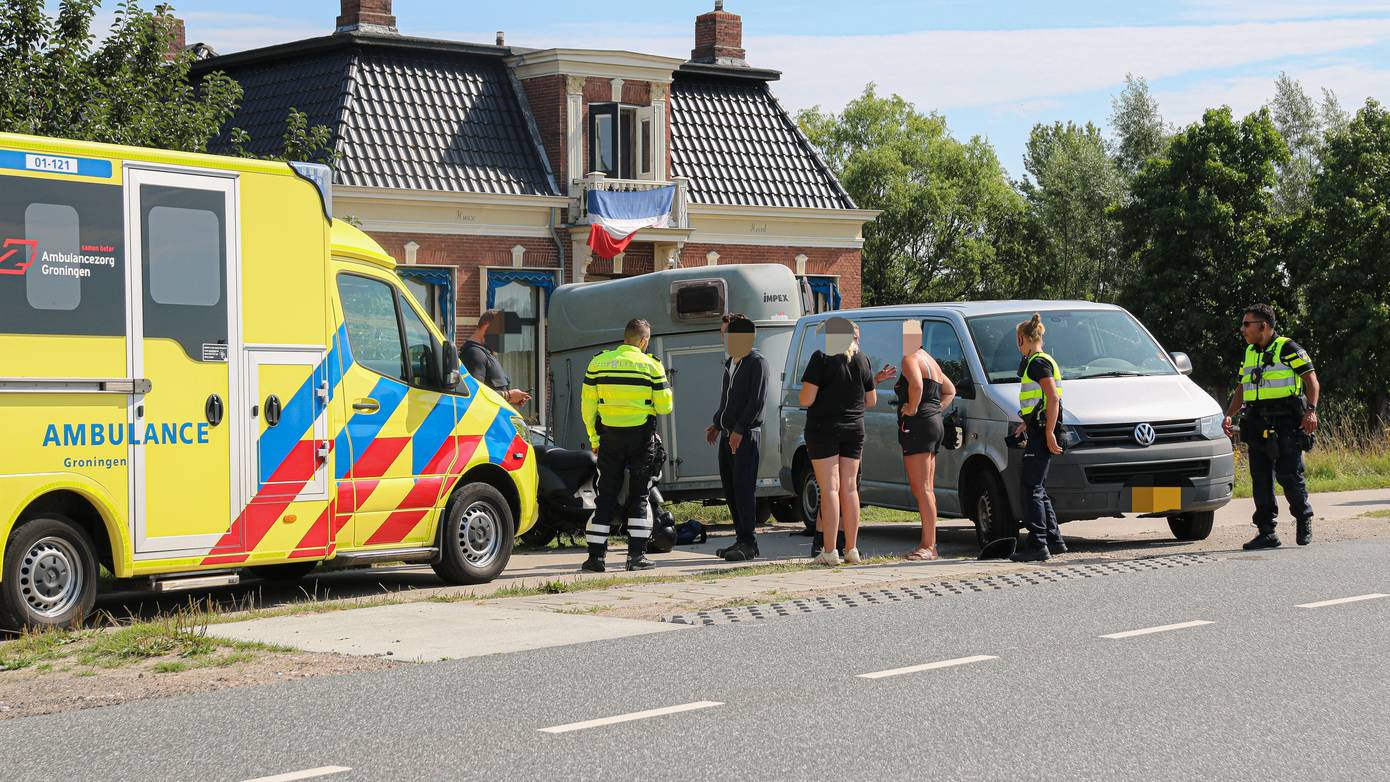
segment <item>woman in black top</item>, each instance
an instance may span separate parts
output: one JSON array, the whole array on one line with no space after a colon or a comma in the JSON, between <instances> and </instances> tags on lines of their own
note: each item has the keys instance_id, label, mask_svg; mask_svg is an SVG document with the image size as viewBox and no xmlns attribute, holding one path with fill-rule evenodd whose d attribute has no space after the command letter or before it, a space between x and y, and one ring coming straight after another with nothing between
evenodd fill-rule
<instances>
[{"instance_id":1,"label":"woman in black top","mask_svg":"<svg viewBox=\"0 0 1390 782\"><path fill-rule=\"evenodd\" d=\"M915 320L904 321L902 333L903 349L902 369L895 388L898 406L898 438L901 445L908 482L918 507L922 528L919 547L904 558L914 561L937 559L936 540L937 508L934 493L934 478L936 457L944 436L942 413L954 400L956 389L934 358L922 348L922 324Z\"/></svg>"},{"instance_id":2,"label":"woman in black top","mask_svg":"<svg viewBox=\"0 0 1390 782\"><path fill-rule=\"evenodd\" d=\"M876 404L875 384L895 376L896 370L888 366L875 375L865 356L859 351L857 327L845 318L831 317L824 324L826 350L813 353L801 379L800 404L807 409L804 437L820 492L819 526L823 548L816 561L822 564L839 565L836 543L841 520L845 529L845 562L854 564L860 561L857 545L859 506L857 479L864 439L864 410Z\"/></svg>"}]
</instances>

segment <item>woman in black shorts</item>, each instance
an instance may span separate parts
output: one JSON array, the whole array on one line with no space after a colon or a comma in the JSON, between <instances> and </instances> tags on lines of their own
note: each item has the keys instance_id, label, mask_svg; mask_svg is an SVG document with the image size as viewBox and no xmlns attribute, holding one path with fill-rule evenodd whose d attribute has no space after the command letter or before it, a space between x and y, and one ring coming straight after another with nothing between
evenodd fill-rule
<instances>
[{"instance_id":1,"label":"woman in black shorts","mask_svg":"<svg viewBox=\"0 0 1390 782\"><path fill-rule=\"evenodd\" d=\"M943 411L949 407L955 396L956 389L934 358L922 348L922 329L920 321L910 320L904 323L902 332L903 350L902 369L894 390L898 401L898 440L903 450L905 467L909 485L918 506L922 529L918 548L904 557L913 561L937 559L936 540L937 508L934 493L934 478L936 457L944 436Z\"/></svg>"},{"instance_id":2,"label":"woman in black shorts","mask_svg":"<svg viewBox=\"0 0 1390 782\"><path fill-rule=\"evenodd\" d=\"M888 366L875 375L867 359L859 350L857 328L845 318L832 317L823 324L826 349L812 354L801 380L800 404L807 409L804 436L820 492L819 526L824 547L816 559L819 564L839 565L836 542L840 525L843 520L845 535L845 562L854 564L860 561L857 545L859 506L857 479L864 440L864 410L876 403L875 385L894 376L896 370Z\"/></svg>"}]
</instances>

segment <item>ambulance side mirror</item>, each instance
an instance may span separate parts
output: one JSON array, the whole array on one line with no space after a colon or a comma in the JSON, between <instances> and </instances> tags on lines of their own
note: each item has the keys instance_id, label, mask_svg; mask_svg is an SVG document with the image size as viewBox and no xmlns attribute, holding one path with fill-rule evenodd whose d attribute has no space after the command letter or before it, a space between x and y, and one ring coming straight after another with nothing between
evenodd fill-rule
<instances>
[{"instance_id":1,"label":"ambulance side mirror","mask_svg":"<svg viewBox=\"0 0 1390 782\"><path fill-rule=\"evenodd\" d=\"M449 391L453 390L460 384L462 379L459 369L459 360L456 346L450 342L444 341L440 347L437 356L441 370L439 376L443 378L442 390Z\"/></svg>"}]
</instances>

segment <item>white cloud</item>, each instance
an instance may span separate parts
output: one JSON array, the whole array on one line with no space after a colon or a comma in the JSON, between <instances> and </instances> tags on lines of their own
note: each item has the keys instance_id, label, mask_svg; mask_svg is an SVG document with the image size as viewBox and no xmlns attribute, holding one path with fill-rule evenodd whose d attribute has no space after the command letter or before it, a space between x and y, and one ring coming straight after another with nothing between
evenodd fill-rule
<instances>
[{"instance_id":1,"label":"white cloud","mask_svg":"<svg viewBox=\"0 0 1390 782\"><path fill-rule=\"evenodd\" d=\"M1154 96L1166 121L1179 125L1185 125L1199 120L1206 109L1226 105L1230 106L1237 118L1255 111L1273 98L1275 74L1268 76L1243 76L1203 80L1179 90L1155 90ZM1340 62L1327 64L1286 68L1288 75L1300 82L1316 105L1322 101L1322 87L1335 92L1344 110L1353 113L1364 104L1368 97L1384 98L1390 89L1390 71L1355 62Z\"/></svg>"},{"instance_id":2,"label":"white cloud","mask_svg":"<svg viewBox=\"0 0 1390 782\"><path fill-rule=\"evenodd\" d=\"M877 82L883 92L897 92L925 109L985 107L1112 89L1130 72L1156 80L1285 59L1330 54L1390 43L1390 18L1195 26L1124 27L998 31L934 31L893 35L820 37L780 36L757 38L745 42L751 63L785 71L777 93L790 108L818 104L835 109L860 93L867 82Z\"/></svg>"},{"instance_id":3,"label":"white cloud","mask_svg":"<svg viewBox=\"0 0 1390 782\"><path fill-rule=\"evenodd\" d=\"M1187 9L1180 16L1187 19L1234 21L1279 20L1344 17L1349 15L1390 13L1390 0L1316 0L1308 1L1286 0L1186 0Z\"/></svg>"}]
</instances>

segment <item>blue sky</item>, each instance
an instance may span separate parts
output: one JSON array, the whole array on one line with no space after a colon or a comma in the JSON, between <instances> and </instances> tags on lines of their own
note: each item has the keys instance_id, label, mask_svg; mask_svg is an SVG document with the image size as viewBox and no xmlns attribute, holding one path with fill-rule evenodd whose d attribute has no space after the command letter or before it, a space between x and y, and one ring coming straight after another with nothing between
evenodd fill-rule
<instances>
[{"instance_id":1,"label":"blue sky","mask_svg":"<svg viewBox=\"0 0 1390 782\"><path fill-rule=\"evenodd\" d=\"M1270 99L1276 75L1285 70L1317 98L1322 87L1334 89L1346 109L1354 109L1370 97L1390 101L1390 0L1149 0L1143 3L1082 0L727 0L726 9L742 15L749 64L784 71L775 92L791 110L812 105L837 110L872 81L924 108L942 112L957 137L987 137L1012 175L1021 176L1023 144L1033 123L1061 120L1092 121L1104 126L1126 73L1147 77L1167 121L1182 125L1198 119L1205 108L1225 104L1244 114ZM556 0L523 0L511 3L468 0L396 0L393 7L402 33L488 42L502 29L513 46L623 49L685 57L693 44L693 17L713 7L713 0L613 0L598 4ZM331 32L338 0L184 0L173 4L187 23L189 41L205 41L222 53Z\"/></svg>"}]
</instances>

